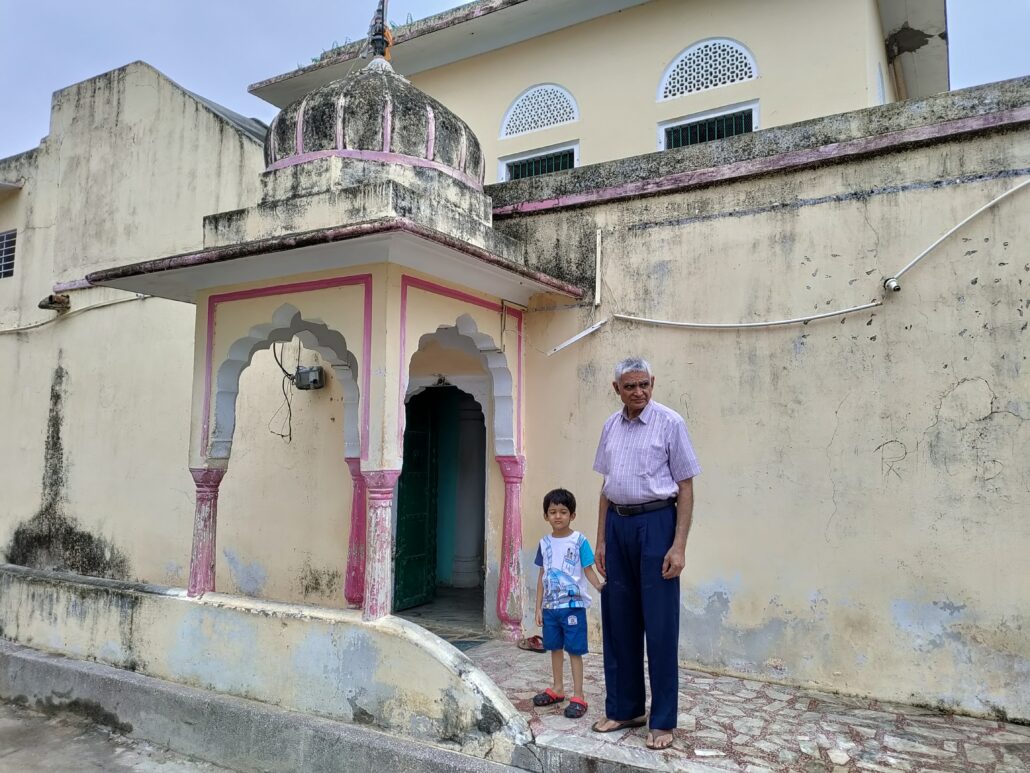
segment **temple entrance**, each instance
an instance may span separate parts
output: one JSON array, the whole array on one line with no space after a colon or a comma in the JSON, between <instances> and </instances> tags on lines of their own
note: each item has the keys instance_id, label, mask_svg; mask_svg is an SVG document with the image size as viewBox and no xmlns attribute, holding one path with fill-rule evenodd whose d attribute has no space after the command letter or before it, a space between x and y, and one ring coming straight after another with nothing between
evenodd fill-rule
<instances>
[{"instance_id":1,"label":"temple entrance","mask_svg":"<svg viewBox=\"0 0 1030 773\"><path fill-rule=\"evenodd\" d=\"M450 640L458 640L463 634L483 629L483 554L485 519L486 434L483 410L472 396L452 385L430 386L407 400L402 472L398 484L394 560L394 610Z\"/></svg>"}]
</instances>

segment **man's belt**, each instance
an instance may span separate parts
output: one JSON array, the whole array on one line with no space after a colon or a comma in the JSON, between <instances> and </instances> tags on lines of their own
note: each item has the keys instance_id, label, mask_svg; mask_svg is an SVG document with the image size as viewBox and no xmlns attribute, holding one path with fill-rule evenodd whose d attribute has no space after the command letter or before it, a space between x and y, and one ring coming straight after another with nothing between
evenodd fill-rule
<instances>
[{"instance_id":1,"label":"man's belt","mask_svg":"<svg viewBox=\"0 0 1030 773\"><path fill-rule=\"evenodd\" d=\"M617 505L609 502L611 508L618 514L622 516L631 516L658 510L662 509L675 505L677 499L674 497L669 499L655 500L639 504L627 505Z\"/></svg>"}]
</instances>

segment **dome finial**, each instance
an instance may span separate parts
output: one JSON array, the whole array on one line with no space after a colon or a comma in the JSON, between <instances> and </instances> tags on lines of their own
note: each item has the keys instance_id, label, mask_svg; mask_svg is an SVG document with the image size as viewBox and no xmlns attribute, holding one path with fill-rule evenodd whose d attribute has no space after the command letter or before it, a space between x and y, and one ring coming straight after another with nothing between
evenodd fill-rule
<instances>
[{"instance_id":1,"label":"dome finial","mask_svg":"<svg viewBox=\"0 0 1030 773\"><path fill-rule=\"evenodd\" d=\"M370 24L369 33L369 43L375 56L390 59L389 49L392 44L392 38L387 21L387 0L379 0L377 9Z\"/></svg>"}]
</instances>

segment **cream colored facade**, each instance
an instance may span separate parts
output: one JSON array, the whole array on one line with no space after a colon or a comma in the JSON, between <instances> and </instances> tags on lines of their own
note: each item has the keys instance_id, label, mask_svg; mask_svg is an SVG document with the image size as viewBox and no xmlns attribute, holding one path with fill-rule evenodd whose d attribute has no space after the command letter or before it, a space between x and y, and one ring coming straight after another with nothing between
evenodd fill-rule
<instances>
[{"instance_id":1,"label":"cream colored facade","mask_svg":"<svg viewBox=\"0 0 1030 773\"><path fill-rule=\"evenodd\" d=\"M716 146L614 162L526 185L489 186L493 226L527 265L584 289L583 301L466 271L442 248L406 263L356 239L357 247L280 248L285 260L326 262L279 279L214 280L188 299L196 306L98 287L70 290L72 311L62 318L35 308L57 283L79 281L87 272L198 250L279 238L344 216L341 201L311 196L295 211L260 206L287 176L263 176L262 146L233 123L141 63L57 92L51 134L34 153L0 162L0 228L18 229L14 279L0 280L0 374L5 394L0 547L8 561L24 556L29 536L36 566L183 586L187 583L196 498L188 467L228 467L219 496L215 591L283 602L344 606L353 488L346 461L358 453L363 469L401 468L404 402L437 379L468 392L483 406L485 428L484 625L495 631L507 485L495 456L523 456L520 594L501 600L532 631L531 557L545 528L537 503L550 487L571 487L582 503L577 526L593 535L599 479L590 469L600 424L616 408L608 382L614 360L640 352L657 367L656 399L683 412L705 471L697 483L696 520L683 579L681 657L688 665L1011 718L1030 717L1025 583L1018 581L1028 549L1025 263L1017 246L1026 241L1025 190L962 229L885 298L881 282L953 224L1024 178L1030 166L1029 85L1020 81L916 104L832 117ZM652 40L639 127L611 125L611 152L619 157L653 150L657 122L758 98L764 127L811 116L778 107L773 73L799 67L785 47L747 39L761 73L748 82L683 98L682 106L653 100L662 68L691 42L724 33L713 10L686 41L645 15L677 7L660 0L622 13L619 29ZM862 34L830 46L857 76L838 72L856 105L829 84L807 91L823 100L820 112L866 106L876 99L875 16L872 4L846 4ZM503 48L461 82L490 84L490 105L435 94L475 124L489 112L495 125L515 94L546 77L535 65L519 64ZM282 433L282 374L267 348L239 357L236 343L280 341L286 361L326 365L328 388L293 396L293 439ZM761 322L879 302L877 308L808 324L756 330L660 329L613 319L612 314L697 322ZM608 18L580 41L577 30L513 46L522 61L565 60L571 92L575 46L616 43ZM90 548L91 563L47 539L67 526ZM444 88L447 67L412 79L431 93ZM347 340L339 352L312 332L318 324ZM495 130L480 133L486 157L503 151ZM568 338L609 317L594 334L550 356ZM582 164L606 157L582 134ZM350 412L357 386L373 425ZM476 341L476 351L446 346L452 336ZM218 379L220 366L238 367L238 381ZM276 318L293 308L307 328ZM600 265L602 295L593 299L594 267ZM508 394L496 388L503 359ZM507 436L498 406L507 398Z\"/></svg>"},{"instance_id":2,"label":"cream colored facade","mask_svg":"<svg viewBox=\"0 0 1030 773\"><path fill-rule=\"evenodd\" d=\"M685 2L681 0L656 0L536 38L411 76L412 82L462 116L476 130L487 158L487 181L497 181L505 160L546 149L577 145L577 167L661 150L660 126L753 106L757 128L767 128L880 104L878 74L884 72L885 102L894 100L875 0L790 0L774 3L751 0ZM754 79L660 100L659 88L666 70L691 46L712 39L729 39L752 53L758 74ZM577 121L503 138L501 125L511 105L527 90L542 83L560 85L576 100L579 116Z\"/></svg>"}]
</instances>

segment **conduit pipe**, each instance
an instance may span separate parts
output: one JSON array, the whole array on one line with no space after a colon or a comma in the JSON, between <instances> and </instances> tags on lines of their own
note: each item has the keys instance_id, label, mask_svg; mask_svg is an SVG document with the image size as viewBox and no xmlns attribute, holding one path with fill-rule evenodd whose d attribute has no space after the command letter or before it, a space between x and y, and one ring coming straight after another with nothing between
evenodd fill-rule
<instances>
[{"instance_id":1,"label":"conduit pipe","mask_svg":"<svg viewBox=\"0 0 1030 773\"><path fill-rule=\"evenodd\" d=\"M719 323L681 322L640 317L616 313L595 323L571 338L558 345L548 352L548 357L556 353L597 331L611 320L618 320L660 326L693 329L708 329L731 330L765 328L797 324L805 324L815 320L844 315L883 306L883 299L848 308L801 317L780 320L744 323ZM990 209L1006 198L1030 184L1030 178L996 197L948 230L899 271L882 282L885 289L892 292L900 291L900 278L950 236L981 214ZM597 236L598 242L597 257L598 269L600 262L600 228ZM595 304L599 290L595 289Z\"/></svg>"},{"instance_id":2,"label":"conduit pipe","mask_svg":"<svg viewBox=\"0 0 1030 773\"><path fill-rule=\"evenodd\" d=\"M900 278L940 244L955 232L972 220L1004 199L1030 184L1030 177L1018 185L1004 192L977 210L947 231L897 273L885 280L884 285L885 289L894 292L900 291Z\"/></svg>"},{"instance_id":3,"label":"conduit pipe","mask_svg":"<svg viewBox=\"0 0 1030 773\"><path fill-rule=\"evenodd\" d=\"M65 319L87 311L122 303L144 300L152 296L138 294L130 298L123 298L102 302L65 312L40 322L14 328L0 329L0 334L15 333L23 332L35 329L63 319Z\"/></svg>"}]
</instances>

